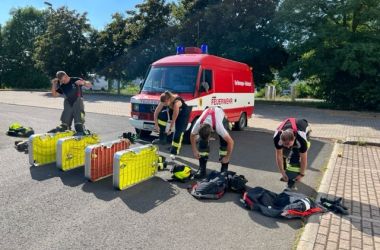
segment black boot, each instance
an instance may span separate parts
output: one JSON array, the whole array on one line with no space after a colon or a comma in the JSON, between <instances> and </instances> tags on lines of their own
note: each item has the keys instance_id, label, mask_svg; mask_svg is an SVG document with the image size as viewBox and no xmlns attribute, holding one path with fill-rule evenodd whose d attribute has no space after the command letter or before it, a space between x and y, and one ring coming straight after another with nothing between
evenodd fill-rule
<instances>
[{"instance_id":1,"label":"black boot","mask_svg":"<svg viewBox=\"0 0 380 250\"><path fill-rule=\"evenodd\" d=\"M198 171L194 176L195 179L202 179L206 177L206 172L207 158L203 157L202 156L199 160L199 169Z\"/></svg>"},{"instance_id":2,"label":"black boot","mask_svg":"<svg viewBox=\"0 0 380 250\"><path fill-rule=\"evenodd\" d=\"M84 125L82 124L77 123L79 124L75 124L75 129L76 131L75 136L84 136L85 134L85 132Z\"/></svg>"},{"instance_id":3,"label":"black boot","mask_svg":"<svg viewBox=\"0 0 380 250\"><path fill-rule=\"evenodd\" d=\"M228 171L228 167L229 163L221 163L221 171L219 172L227 172Z\"/></svg>"},{"instance_id":4,"label":"black boot","mask_svg":"<svg viewBox=\"0 0 380 250\"><path fill-rule=\"evenodd\" d=\"M63 132L67 130L70 130L70 126L69 128L66 124L62 124L53 129L48 131L48 133L52 133Z\"/></svg>"},{"instance_id":5,"label":"black boot","mask_svg":"<svg viewBox=\"0 0 380 250\"><path fill-rule=\"evenodd\" d=\"M288 183L287 187L290 189L295 189L296 180L295 180L299 173L296 172L286 171L286 175L288 176Z\"/></svg>"},{"instance_id":6,"label":"black boot","mask_svg":"<svg viewBox=\"0 0 380 250\"><path fill-rule=\"evenodd\" d=\"M159 138L152 141L152 144L159 145L166 145L168 142L167 134L165 132L165 128L161 128L160 126Z\"/></svg>"}]
</instances>

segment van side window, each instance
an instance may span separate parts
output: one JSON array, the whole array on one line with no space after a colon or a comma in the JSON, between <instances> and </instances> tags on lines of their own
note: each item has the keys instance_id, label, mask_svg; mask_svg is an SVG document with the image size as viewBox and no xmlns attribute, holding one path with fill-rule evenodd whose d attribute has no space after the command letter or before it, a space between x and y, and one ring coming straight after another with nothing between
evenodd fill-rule
<instances>
[{"instance_id":1,"label":"van side window","mask_svg":"<svg viewBox=\"0 0 380 250\"><path fill-rule=\"evenodd\" d=\"M202 72L200 84L200 92L207 92L213 88L212 70L203 70ZM208 86L208 90L207 88Z\"/></svg>"}]
</instances>

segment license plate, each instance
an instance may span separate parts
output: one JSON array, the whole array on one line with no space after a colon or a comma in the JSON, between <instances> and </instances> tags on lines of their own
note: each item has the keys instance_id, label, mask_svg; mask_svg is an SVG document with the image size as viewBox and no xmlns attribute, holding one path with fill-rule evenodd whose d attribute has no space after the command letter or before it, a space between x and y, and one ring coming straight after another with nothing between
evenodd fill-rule
<instances>
[{"instance_id":1,"label":"license plate","mask_svg":"<svg viewBox=\"0 0 380 250\"><path fill-rule=\"evenodd\" d=\"M154 124L144 123L143 125L143 129L150 130L154 130Z\"/></svg>"}]
</instances>

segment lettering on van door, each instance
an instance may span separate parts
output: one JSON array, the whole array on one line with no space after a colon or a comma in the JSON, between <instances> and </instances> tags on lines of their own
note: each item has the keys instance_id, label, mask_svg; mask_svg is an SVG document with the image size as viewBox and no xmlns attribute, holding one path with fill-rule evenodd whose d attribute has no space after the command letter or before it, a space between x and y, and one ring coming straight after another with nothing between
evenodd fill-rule
<instances>
[{"instance_id":1,"label":"lettering on van door","mask_svg":"<svg viewBox=\"0 0 380 250\"><path fill-rule=\"evenodd\" d=\"M215 96L213 97L212 97L211 101L211 105L217 106L218 105L222 105L231 104L233 103L233 99L231 98L216 98Z\"/></svg>"},{"instance_id":2,"label":"lettering on van door","mask_svg":"<svg viewBox=\"0 0 380 250\"><path fill-rule=\"evenodd\" d=\"M235 80L234 83L236 86L252 86L252 83L247 81L243 81Z\"/></svg>"}]
</instances>

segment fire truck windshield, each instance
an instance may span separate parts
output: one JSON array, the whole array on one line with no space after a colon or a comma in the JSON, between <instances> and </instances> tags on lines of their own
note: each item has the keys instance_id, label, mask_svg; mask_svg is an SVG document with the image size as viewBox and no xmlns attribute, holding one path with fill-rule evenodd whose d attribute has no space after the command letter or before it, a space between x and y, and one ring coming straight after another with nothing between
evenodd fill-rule
<instances>
[{"instance_id":1,"label":"fire truck windshield","mask_svg":"<svg viewBox=\"0 0 380 250\"><path fill-rule=\"evenodd\" d=\"M142 91L151 92L163 92L168 90L174 93L193 93L195 88L196 82L199 66L152 66L146 79L143 86Z\"/></svg>"}]
</instances>

